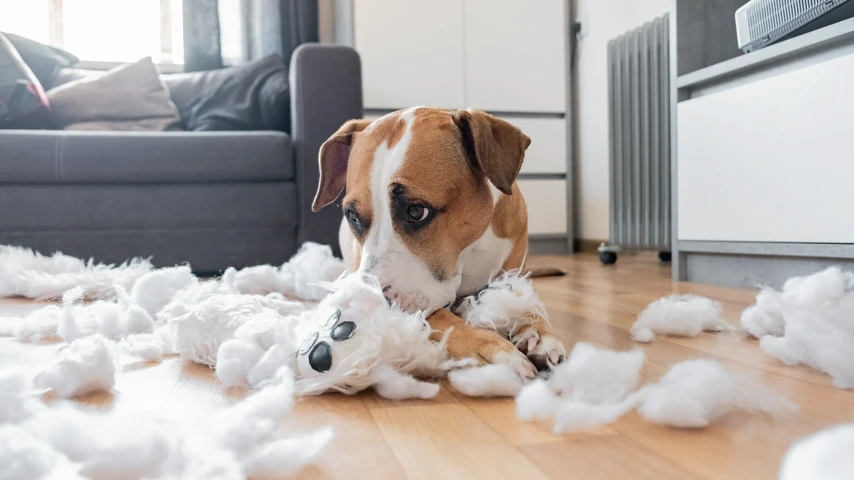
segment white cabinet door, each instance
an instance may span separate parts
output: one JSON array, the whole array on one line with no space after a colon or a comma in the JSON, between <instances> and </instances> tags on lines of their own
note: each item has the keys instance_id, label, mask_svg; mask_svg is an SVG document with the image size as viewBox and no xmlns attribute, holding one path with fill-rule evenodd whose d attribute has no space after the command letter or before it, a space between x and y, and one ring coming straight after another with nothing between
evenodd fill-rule
<instances>
[{"instance_id":1,"label":"white cabinet door","mask_svg":"<svg viewBox=\"0 0 854 480\"><path fill-rule=\"evenodd\" d=\"M556 174L566 173L567 168L567 153L566 120L559 118L514 118L502 118L517 126L531 139L531 144L525 154L525 158L522 168L521 173Z\"/></svg>"},{"instance_id":2,"label":"white cabinet door","mask_svg":"<svg viewBox=\"0 0 854 480\"><path fill-rule=\"evenodd\" d=\"M514 112L566 112L566 47L565 28L567 17L564 0L462 0L464 9L466 101L468 107L486 110Z\"/></svg>"},{"instance_id":3,"label":"white cabinet door","mask_svg":"<svg viewBox=\"0 0 854 480\"><path fill-rule=\"evenodd\" d=\"M854 121L851 113L854 97L851 81L854 76L854 53L679 103L678 111L678 239L683 240L814 243L854 243L854 222L852 216L854 165L851 143Z\"/></svg>"},{"instance_id":4,"label":"white cabinet door","mask_svg":"<svg viewBox=\"0 0 854 480\"><path fill-rule=\"evenodd\" d=\"M567 232L567 196L565 180L521 180L517 182L526 202L528 213L528 223L529 235L548 234L563 234Z\"/></svg>"},{"instance_id":5,"label":"white cabinet door","mask_svg":"<svg viewBox=\"0 0 854 480\"><path fill-rule=\"evenodd\" d=\"M458 0L356 0L354 4L354 45L361 57L365 109L397 109L419 106L442 108L464 108L462 3Z\"/></svg>"}]
</instances>

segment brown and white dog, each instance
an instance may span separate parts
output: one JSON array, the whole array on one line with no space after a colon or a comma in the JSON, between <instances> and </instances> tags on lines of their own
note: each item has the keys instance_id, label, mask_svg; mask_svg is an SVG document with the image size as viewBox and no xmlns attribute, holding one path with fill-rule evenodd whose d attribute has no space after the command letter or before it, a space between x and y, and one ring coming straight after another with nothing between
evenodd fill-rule
<instances>
[{"instance_id":1,"label":"brown and white dog","mask_svg":"<svg viewBox=\"0 0 854 480\"><path fill-rule=\"evenodd\" d=\"M447 346L451 359L475 358L482 363L506 363L525 377L535 376L537 370L564 360L565 349L553 334L547 320L531 311L529 324L513 333L508 340L497 332L468 325L447 308L460 298L482 290L491 278L502 271L524 268L528 247L526 203L515 181L531 140L512 124L477 110L452 111L419 107L393 112L373 122L366 120L349 120L323 144L319 152L320 180L313 206L314 212L332 203L346 190L342 203L344 216L339 233L340 246L350 271L376 275L387 298L409 312L424 310L437 338L451 328Z\"/></svg>"}]
</instances>

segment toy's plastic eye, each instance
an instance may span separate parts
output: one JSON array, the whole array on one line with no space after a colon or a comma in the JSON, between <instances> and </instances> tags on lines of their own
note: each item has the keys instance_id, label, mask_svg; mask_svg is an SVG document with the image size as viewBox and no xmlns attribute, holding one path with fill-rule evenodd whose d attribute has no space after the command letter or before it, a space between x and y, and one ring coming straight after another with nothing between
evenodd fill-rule
<instances>
[{"instance_id":1,"label":"toy's plastic eye","mask_svg":"<svg viewBox=\"0 0 854 480\"><path fill-rule=\"evenodd\" d=\"M341 317L341 310L337 310L329 317L324 326L324 329L329 329L333 328L340 319Z\"/></svg>"},{"instance_id":2,"label":"toy's plastic eye","mask_svg":"<svg viewBox=\"0 0 854 480\"><path fill-rule=\"evenodd\" d=\"M348 339L352 337L356 329L356 324L351 321L346 321L339 324L334 328L330 334L331 338L336 341L343 341Z\"/></svg>"},{"instance_id":3,"label":"toy's plastic eye","mask_svg":"<svg viewBox=\"0 0 854 480\"><path fill-rule=\"evenodd\" d=\"M307 338L302 345L298 353L300 355L305 355L312 348L319 337L319 332L315 332Z\"/></svg>"},{"instance_id":4,"label":"toy's plastic eye","mask_svg":"<svg viewBox=\"0 0 854 480\"><path fill-rule=\"evenodd\" d=\"M319 342L314 347L309 355L309 364L316 372L326 372L332 367L332 354L331 347L325 342Z\"/></svg>"}]
</instances>

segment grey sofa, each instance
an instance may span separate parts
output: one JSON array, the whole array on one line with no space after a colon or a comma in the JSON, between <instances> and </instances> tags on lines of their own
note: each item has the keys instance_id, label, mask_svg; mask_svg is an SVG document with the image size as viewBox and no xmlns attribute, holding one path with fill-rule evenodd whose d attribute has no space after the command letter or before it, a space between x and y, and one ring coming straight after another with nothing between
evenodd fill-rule
<instances>
[{"instance_id":1,"label":"grey sofa","mask_svg":"<svg viewBox=\"0 0 854 480\"><path fill-rule=\"evenodd\" d=\"M362 117L360 58L354 50L339 46L307 44L296 49L290 65L291 116L292 134L277 132L184 132L146 133L0 130L0 244L22 245L46 253L57 251L102 262L118 262L133 256L151 257L155 265L164 266L187 262L199 273L215 273L225 268L285 262L305 240L336 246L340 212L330 208L316 214L310 211L318 180L317 154L321 143L347 119Z\"/></svg>"}]
</instances>

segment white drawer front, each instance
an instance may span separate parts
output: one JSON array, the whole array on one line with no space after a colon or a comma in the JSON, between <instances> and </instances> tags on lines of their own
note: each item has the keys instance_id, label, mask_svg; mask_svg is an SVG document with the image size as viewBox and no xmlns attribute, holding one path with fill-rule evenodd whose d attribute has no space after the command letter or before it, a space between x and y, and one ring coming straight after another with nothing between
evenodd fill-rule
<instances>
[{"instance_id":1,"label":"white drawer front","mask_svg":"<svg viewBox=\"0 0 854 480\"><path fill-rule=\"evenodd\" d=\"M564 119L554 118L515 118L503 118L520 128L531 140L531 144L525 154L525 159L522 169L522 173L565 173L567 169L567 148L566 123Z\"/></svg>"},{"instance_id":2,"label":"white drawer front","mask_svg":"<svg viewBox=\"0 0 854 480\"><path fill-rule=\"evenodd\" d=\"M567 232L567 196L565 180L519 180L518 184L527 204L529 235L546 234L562 234Z\"/></svg>"},{"instance_id":3,"label":"white drawer front","mask_svg":"<svg viewBox=\"0 0 854 480\"><path fill-rule=\"evenodd\" d=\"M854 149L851 142L854 129L854 90L850 86L854 73L854 55L848 55L680 103L678 110L678 238L682 240L830 243L854 243L854 221L851 210L854 199Z\"/></svg>"}]
</instances>

